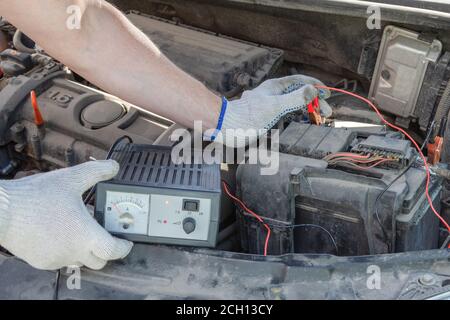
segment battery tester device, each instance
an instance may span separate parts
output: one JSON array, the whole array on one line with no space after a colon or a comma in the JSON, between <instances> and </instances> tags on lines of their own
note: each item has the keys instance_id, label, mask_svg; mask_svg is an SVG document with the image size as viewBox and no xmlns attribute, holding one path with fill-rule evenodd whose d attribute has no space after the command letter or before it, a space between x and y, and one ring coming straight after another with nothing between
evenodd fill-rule
<instances>
[{"instance_id":1,"label":"battery tester device","mask_svg":"<svg viewBox=\"0 0 450 320\"><path fill-rule=\"evenodd\" d=\"M204 247L212 247L216 245L219 226L220 199L221 195L220 170L220 165L192 164L173 164L171 156L171 148L159 146L128 144L116 150L113 157L120 165L120 170L115 179L97 184L95 216L98 222L113 234L131 241Z\"/></svg>"}]
</instances>

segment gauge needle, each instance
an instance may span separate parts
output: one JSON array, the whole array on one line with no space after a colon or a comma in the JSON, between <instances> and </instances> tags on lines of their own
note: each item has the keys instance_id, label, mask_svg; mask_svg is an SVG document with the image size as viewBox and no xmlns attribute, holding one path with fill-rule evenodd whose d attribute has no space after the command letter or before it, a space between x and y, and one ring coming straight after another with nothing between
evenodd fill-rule
<instances>
[{"instance_id":1,"label":"gauge needle","mask_svg":"<svg viewBox=\"0 0 450 320\"><path fill-rule=\"evenodd\" d=\"M121 216L122 214L122 212L121 211L116 204L113 204L113 206L117 211Z\"/></svg>"}]
</instances>

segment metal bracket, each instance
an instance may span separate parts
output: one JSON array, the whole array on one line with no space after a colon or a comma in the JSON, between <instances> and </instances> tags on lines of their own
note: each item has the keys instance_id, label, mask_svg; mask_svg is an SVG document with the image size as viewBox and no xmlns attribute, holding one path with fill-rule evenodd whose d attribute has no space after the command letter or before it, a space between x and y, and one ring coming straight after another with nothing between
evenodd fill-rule
<instances>
[{"instance_id":1,"label":"metal bracket","mask_svg":"<svg viewBox=\"0 0 450 320\"><path fill-rule=\"evenodd\" d=\"M450 234L444 242L442 246L441 245L441 249L445 249L449 248L450 242Z\"/></svg>"}]
</instances>

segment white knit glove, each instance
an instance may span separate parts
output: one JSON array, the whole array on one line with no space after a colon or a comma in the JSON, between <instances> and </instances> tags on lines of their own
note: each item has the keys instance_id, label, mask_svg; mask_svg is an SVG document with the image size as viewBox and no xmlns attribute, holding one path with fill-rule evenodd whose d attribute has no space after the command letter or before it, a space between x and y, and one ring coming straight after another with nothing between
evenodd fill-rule
<instances>
[{"instance_id":1,"label":"white knit glove","mask_svg":"<svg viewBox=\"0 0 450 320\"><path fill-rule=\"evenodd\" d=\"M68 266L80 266L84 265L92 269L102 269L109 260L121 259L128 255L132 247L132 243L124 240L114 238L95 221L86 208L82 200L82 194L98 182L111 179L118 173L119 165L113 161L97 161L87 163L74 167L28 177L19 180L5 181L0 181L0 245L35 268L47 270L55 270Z\"/></svg>"},{"instance_id":2,"label":"white knit glove","mask_svg":"<svg viewBox=\"0 0 450 320\"><path fill-rule=\"evenodd\" d=\"M245 141L247 136L235 131L230 137L231 130L227 134L227 129L241 129L245 130L252 129L259 132L259 136L277 124L282 117L289 113L299 111L307 115L307 106L317 97L319 97L320 108L322 116L329 117L332 113L332 109L324 99L330 98L330 91L322 89L318 90L313 86L317 85L324 86L324 84L315 78L301 75L295 75L278 79L268 80L263 83L257 88L250 91L245 91L240 99L228 102L227 109L223 121L222 130L221 130L223 142L229 145L229 141L233 141L233 137L238 145L235 146L240 147L253 141Z\"/></svg>"}]
</instances>

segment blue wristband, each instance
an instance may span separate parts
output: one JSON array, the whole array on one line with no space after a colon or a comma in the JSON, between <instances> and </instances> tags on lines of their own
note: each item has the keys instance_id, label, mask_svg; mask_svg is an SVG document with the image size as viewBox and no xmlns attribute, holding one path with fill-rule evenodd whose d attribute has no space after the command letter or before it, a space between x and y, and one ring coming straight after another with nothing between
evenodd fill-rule
<instances>
[{"instance_id":1,"label":"blue wristband","mask_svg":"<svg viewBox=\"0 0 450 320\"><path fill-rule=\"evenodd\" d=\"M223 123L227 108L228 104L228 100L224 97L222 99L222 103L220 115L218 121L217 127L215 131L213 137L212 135L210 141L215 141L216 138L218 133L222 130Z\"/></svg>"}]
</instances>

